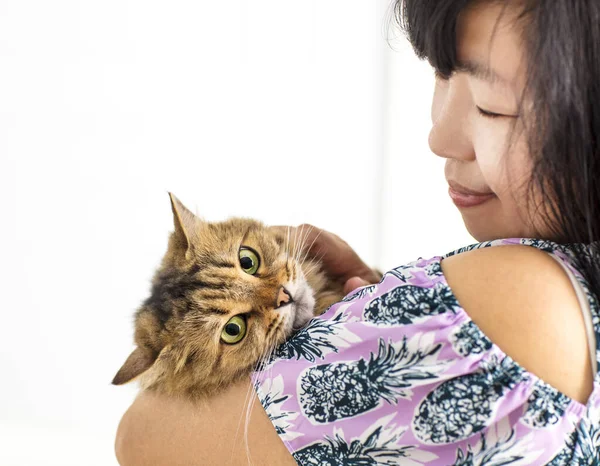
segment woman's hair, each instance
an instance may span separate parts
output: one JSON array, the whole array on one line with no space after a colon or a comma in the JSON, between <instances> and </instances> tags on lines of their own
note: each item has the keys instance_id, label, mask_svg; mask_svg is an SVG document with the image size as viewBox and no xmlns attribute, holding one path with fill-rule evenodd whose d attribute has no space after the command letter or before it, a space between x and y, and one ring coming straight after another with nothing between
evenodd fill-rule
<instances>
[{"instance_id":1,"label":"woman's hair","mask_svg":"<svg viewBox=\"0 0 600 466\"><path fill-rule=\"evenodd\" d=\"M600 233L600 2L596 0L520 0L514 2L521 10L518 15L525 47L527 63L527 82L524 96L531 102L535 122L527 130L528 143L533 165L533 169L528 191L530 195L535 191L541 193L544 202L541 207L554 240L563 243L581 243L589 245L575 260L596 295L600 297L600 265L598 261ZM441 76L450 76L457 67L456 34L458 16L467 6L498 0L397 0L394 6L395 18L406 34L418 56L427 60Z\"/></svg>"}]
</instances>

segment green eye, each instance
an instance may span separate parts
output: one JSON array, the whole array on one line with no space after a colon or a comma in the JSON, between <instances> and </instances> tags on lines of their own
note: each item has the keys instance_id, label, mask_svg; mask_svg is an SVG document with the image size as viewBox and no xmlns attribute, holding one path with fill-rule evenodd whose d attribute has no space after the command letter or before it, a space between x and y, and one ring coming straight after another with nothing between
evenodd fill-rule
<instances>
[{"instance_id":1,"label":"green eye","mask_svg":"<svg viewBox=\"0 0 600 466\"><path fill-rule=\"evenodd\" d=\"M231 344L235 344L241 341L244 337L246 333L246 320L244 316L237 315L231 318L227 323L223 329L221 335L221 339L224 343Z\"/></svg>"},{"instance_id":2,"label":"green eye","mask_svg":"<svg viewBox=\"0 0 600 466\"><path fill-rule=\"evenodd\" d=\"M255 275L260 265L260 260L257 253L251 249L242 247L239 252L240 265L245 272L251 275Z\"/></svg>"}]
</instances>

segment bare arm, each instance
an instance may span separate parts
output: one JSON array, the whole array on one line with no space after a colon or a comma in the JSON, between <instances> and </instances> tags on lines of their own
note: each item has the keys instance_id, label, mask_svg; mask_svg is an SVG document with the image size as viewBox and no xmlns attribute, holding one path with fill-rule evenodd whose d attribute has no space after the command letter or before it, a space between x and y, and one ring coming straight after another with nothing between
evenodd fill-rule
<instances>
[{"instance_id":1,"label":"bare arm","mask_svg":"<svg viewBox=\"0 0 600 466\"><path fill-rule=\"evenodd\" d=\"M282 466L296 464L281 441L253 391L248 392L249 383L241 383L202 404L195 405L183 400L177 400L144 392L137 398L121 420L115 446L118 459L122 466L195 465L240 465L249 464L247 450L248 443L253 464L263 466ZM377 282L379 278L342 239L333 234L309 225L303 225L297 228L273 227L294 238L300 238L309 250L309 254L320 259L331 278L347 284L347 292L368 282ZM249 416L247 443L244 431L244 422L247 418L245 400L249 392L254 403Z\"/></svg>"},{"instance_id":2,"label":"bare arm","mask_svg":"<svg viewBox=\"0 0 600 466\"><path fill-rule=\"evenodd\" d=\"M582 402L586 401L592 389L591 363L588 351L584 324L572 285L562 269L546 254L530 247L509 246L481 249L453 256L442 261L442 267L449 283L462 306L481 329L506 353L530 371L572 398ZM144 393L138 397L123 418L118 432L116 445L117 455L122 466L187 465L239 465L248 464L242 424L237 435L239 420L244 417L244 403L249 383L242 383L211 399L209 403L197 405ZM251 412L248 434L252 462L256 465L290 466L296 464L280 440L260 404L256 402Z\"/></svg>"},{"instance_id":3,"label":"bare arm","mask_svg":"<svg viewBox=\"0 0 600 466\"><path fill-rule=\"evenodd\" d=\"M500 246L480 249L452 256L442 261L442 268L449 284L461 305L485 334L507 354L528 370L566 395L585 404L591 392L593 379L584 320L572 284L563 269L546 253L528 246Z\"/></svg>"},{"instance_id":4,"label":"bare arm","mask_svg":"<svg viewBox=\"0 0 600 466\"><path fill-rule=\"evenodd\" d=\"M291 466L296 464L281 441L252 389L249 393L249 383L242 383L234 386L207 402L193 404L186 400L181 400L144 392L139 395L123 417L119 426L115 447L118 460L122 466L142 466L242 465L251 464L265 466ZM246 415L245 399L248 392L254 401L250 409L247 438L243 428ZM252 462L248 462L248 450Z\"/></svg>"}]
</instances>

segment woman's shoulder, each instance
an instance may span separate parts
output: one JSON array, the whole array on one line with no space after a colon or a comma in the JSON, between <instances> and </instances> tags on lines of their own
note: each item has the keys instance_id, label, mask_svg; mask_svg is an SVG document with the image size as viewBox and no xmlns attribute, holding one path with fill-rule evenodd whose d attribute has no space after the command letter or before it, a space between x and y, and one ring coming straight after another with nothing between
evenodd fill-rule
<instances>
[{"instance_id":1,"label":"woman's shoulder","mask_svg":"<svg viewBox=\"0 0 600 466\"><path fill-rule=\"evenodd\" d=\"M322 464L331 459L344 459L349 455L378 455L449 464L468 454L486 455L502 451L506 458L517 455L529 464L544 464L573 452L574 421L589 436L597 428L585 424L596 415L586 413L599 404L600 385L593 385L582 315L570 276L548 251L566 261L566 252L550 244L511 240L474 245L443 256L417 260L386 272L379 283L358 289L314 319L279 348L256 375L255 386L260 401L282 439L299 464ZM589 397L593 386L598 389Z\"/></svg>"},{"instance_id":2,"label":"woman's shoulder","mask_svg":"<svg viewBox=\"0 0 600 466\"><path fill-rule=\"evenodd\" d=\"M449 254L441 260L441 267L446 281L462 308L489 339L524 368L571 398L584 404L592 391L593 376L584 317L573 284L564 269L549 253L565 254L564 248L549 242L535 242L531 240L518 243L485 243Z\"/></svg>"}]
</instances>

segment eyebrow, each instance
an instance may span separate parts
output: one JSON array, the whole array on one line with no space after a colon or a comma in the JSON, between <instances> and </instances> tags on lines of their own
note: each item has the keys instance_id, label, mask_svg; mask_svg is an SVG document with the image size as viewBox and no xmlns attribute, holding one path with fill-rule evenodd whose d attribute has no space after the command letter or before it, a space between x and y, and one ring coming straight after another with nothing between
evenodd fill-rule
<instances>
[{"instance_id":1,"label":"eyebrow","mask_svg":"<svg viewBox=\"0 0 600 466\"><path fill-rule=\"evenodd\" d=\"M485 80L491 83L497 83L495 82L506 84L509 82L488 66L478 62L469 60L467 60L459 63L456 69L457 71L466 73L472 76L477 79Z\"/></svg>"}]
</instances>

